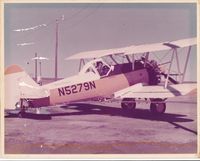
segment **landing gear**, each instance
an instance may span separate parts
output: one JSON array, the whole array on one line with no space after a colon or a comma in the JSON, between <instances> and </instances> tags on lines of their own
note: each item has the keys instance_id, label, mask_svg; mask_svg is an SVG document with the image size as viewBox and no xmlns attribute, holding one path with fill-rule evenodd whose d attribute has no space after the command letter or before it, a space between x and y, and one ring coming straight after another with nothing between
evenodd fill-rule
<instances>
[{"instance_id":1,"label":"landing gear","mask_svg":"<svg viewBox=\"0 0 200 161\"><path fill-rule=\"evenodd\" d=\"M157 98L153 99L151 99L152 103L150 105L150 111L155 114L163 114L165 112L166 108L166 104L163 99Z\"/></svg>"},{"instance_id":2,"label":"landing gear","mask_svg":"<svg viewBox=\"0 0 200 161\"><path fill-rule=\"evenodd\" d=\"M18 114L17 114L19 118L21 118L25 117L26 113L26 111L30 105L29 101L25 99L20 99L20 101L15 104L17 110L18 108L19 112Z\"/></svg>"},{"instance_id":3,"label":"landing gear","mask_svg":"<svg viewBox=\"0 0 200 161\"><path fill-rule=\"evenodd\" d=\"M157 98L154 98L146 100L145 98L144 102L149 103L150 100L150 111L154 114L162 114L164 113L166 109L166 105L165 101L166 99ZM141 102L137 102L140 100L136 100L133 98L123 98L122 103L121 101L121 106L123 110L129 112L133 112L135 110L136 106L136 102L140 103Z\"/></svg>"},{"instance_id":4,"label":"landing gear","mask_svg":"<svg viewBox=\"0 0 200 161\"><path fill-rule=\"evenodd\" d=\"M136 103L134 98L124 98L121 103L121 106L123 110L128 111L134 111L136 106Z\"/></svg>"}]
</instances>

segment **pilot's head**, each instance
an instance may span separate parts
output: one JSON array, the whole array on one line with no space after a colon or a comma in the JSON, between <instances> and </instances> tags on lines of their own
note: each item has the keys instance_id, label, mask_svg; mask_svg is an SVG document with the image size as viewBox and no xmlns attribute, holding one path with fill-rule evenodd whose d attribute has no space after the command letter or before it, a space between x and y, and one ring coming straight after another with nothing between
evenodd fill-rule
<instances>
[{"instance_id":1,"label":"pilot's head","mask_svg":"<svg viewBox=\"0 0 200 161\"><path fill-rule=\"evenodd\" d=\"M100 61L98 61L97 63L96 61L96 66L99 67L100 67L104 64Z\"/></svg>"},{"instance_id":2,"label":"pilot's head","mask_svg":"<svg viewBox=\"0 0 200 161\"><path fill-rule=\"evenodd\" d=\"M145 56L141 56L141 60L144 61L145 61Z\"/></svg>"}]
</instances>

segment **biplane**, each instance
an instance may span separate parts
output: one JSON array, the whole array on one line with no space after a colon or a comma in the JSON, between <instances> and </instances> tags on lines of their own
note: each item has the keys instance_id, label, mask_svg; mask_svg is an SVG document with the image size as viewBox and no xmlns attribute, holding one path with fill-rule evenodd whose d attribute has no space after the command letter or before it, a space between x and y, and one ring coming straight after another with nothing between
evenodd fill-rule
<instances>
[{"instance_id":1,"label":"biplane","mask_svg":"<svg viewBox=\"0 0 200 161\"><path fill-rule=\"evenodd\" d=\"M17 110L20 117L25 116L27 109L39 109L42 107L53 106L63 104L67 104L75 102L93 100L97 101L116 100L120 100L122 109L128 113L135 110L137 102L142 100L150 104L150 111L154 114L158 115L164 113L166 109L166 100L171 97L175 97L184 95L197 88L195 83L185 83L184 80L189 58L191 52L192 46L196 45L196 38L189 38L175 41L170 41L159 43L136 45L132 45L127 47L121 48L101 50L82 52L71 56L65 59L68 60L80 60L79 71L77 75L66 78L47 84L41 86L34 81L22 68L17 65L9 66L5 71L5 106L7 110ZM169 56L169 60L162 63L150 58L150 54L156 53L162 51L167 51L167 55ZM183 53L178 49L185 48L186 52L185 60L180 62L180 57ZM173 75L172 71L173 65L177 67L177 73ZM163 66L168 67L163 70ZM180 68L182 64L183 69Z\"/></svg>"}]
</instances>

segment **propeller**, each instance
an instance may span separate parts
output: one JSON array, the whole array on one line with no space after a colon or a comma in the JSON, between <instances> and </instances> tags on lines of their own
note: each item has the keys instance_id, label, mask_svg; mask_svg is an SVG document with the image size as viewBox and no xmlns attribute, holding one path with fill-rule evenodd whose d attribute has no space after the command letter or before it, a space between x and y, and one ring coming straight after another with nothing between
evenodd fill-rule
<instances>
[{"instance_id":1,"label":"propeller","mask_svg":"<svg viewBox=\"0 0 200 161\"><path fill-rule=\"evenodd\" d=\"M168 62L161 64L158 65L160 70L160 74L164 76L165 80L167 78L167 74L165 73L166 69L164 66L166 64L168 64ZM168 79L171 83L175 84L179 84L178 83L175 79L170 76L169 75Z\"/></svg>"},{"instance_id":2,"label":"propeller","mask_svg":"<svg viewBox=\"0 0 200 161\"><path fill-rule=\"evenodd\" d=\"M167 78L168 77L168 79L171 83L175 84L179 84L178 83L175 79L170 76L168 76L168 74L165 73L165 68L163 67L164 65L170 63L168 62L161 64L156 64L158 63L154 60L149 61L149 54L148 52L144 54L141 58L141 60L145 62L146 63L148 63L149 67L153 68L155 71L159 71L157 72L161 74L159 75L163 75L166 80Z\"/></svg>"}]
</instances>

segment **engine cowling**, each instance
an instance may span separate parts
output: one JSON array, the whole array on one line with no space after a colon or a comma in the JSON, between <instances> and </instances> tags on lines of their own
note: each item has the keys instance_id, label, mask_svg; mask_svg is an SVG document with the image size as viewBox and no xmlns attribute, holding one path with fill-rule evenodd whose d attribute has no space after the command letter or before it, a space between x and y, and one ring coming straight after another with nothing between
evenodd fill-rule
<instances>
[{"instance_id":1,"label":"engine cowling","mask_svg":"<svg viewBox=\"0 0 200 161\"><path fill-rule=\"evenodd\" d=\"M161 81L161 71L159 67L158 66L157 62L155 60L151 60L151 61L146 62L145 67L147 69L149 76L149 85L156 85L160 83Z\"/></svg>"},{"instance_id":2,"label":"engine cowling","mask_svg":"<svg viewBox=\"0 0 200 161\"><path fill-rule=\"evenodd\" d=\"M158 66L157 62L154 60L150 60L150 61L143 59L139 59L141 60L136 60L134 63L134 70L137 70L146 68L149 76L149 85L156 85L161 82L161 71L159 67Z\"/></svg>"}]
</instances>

